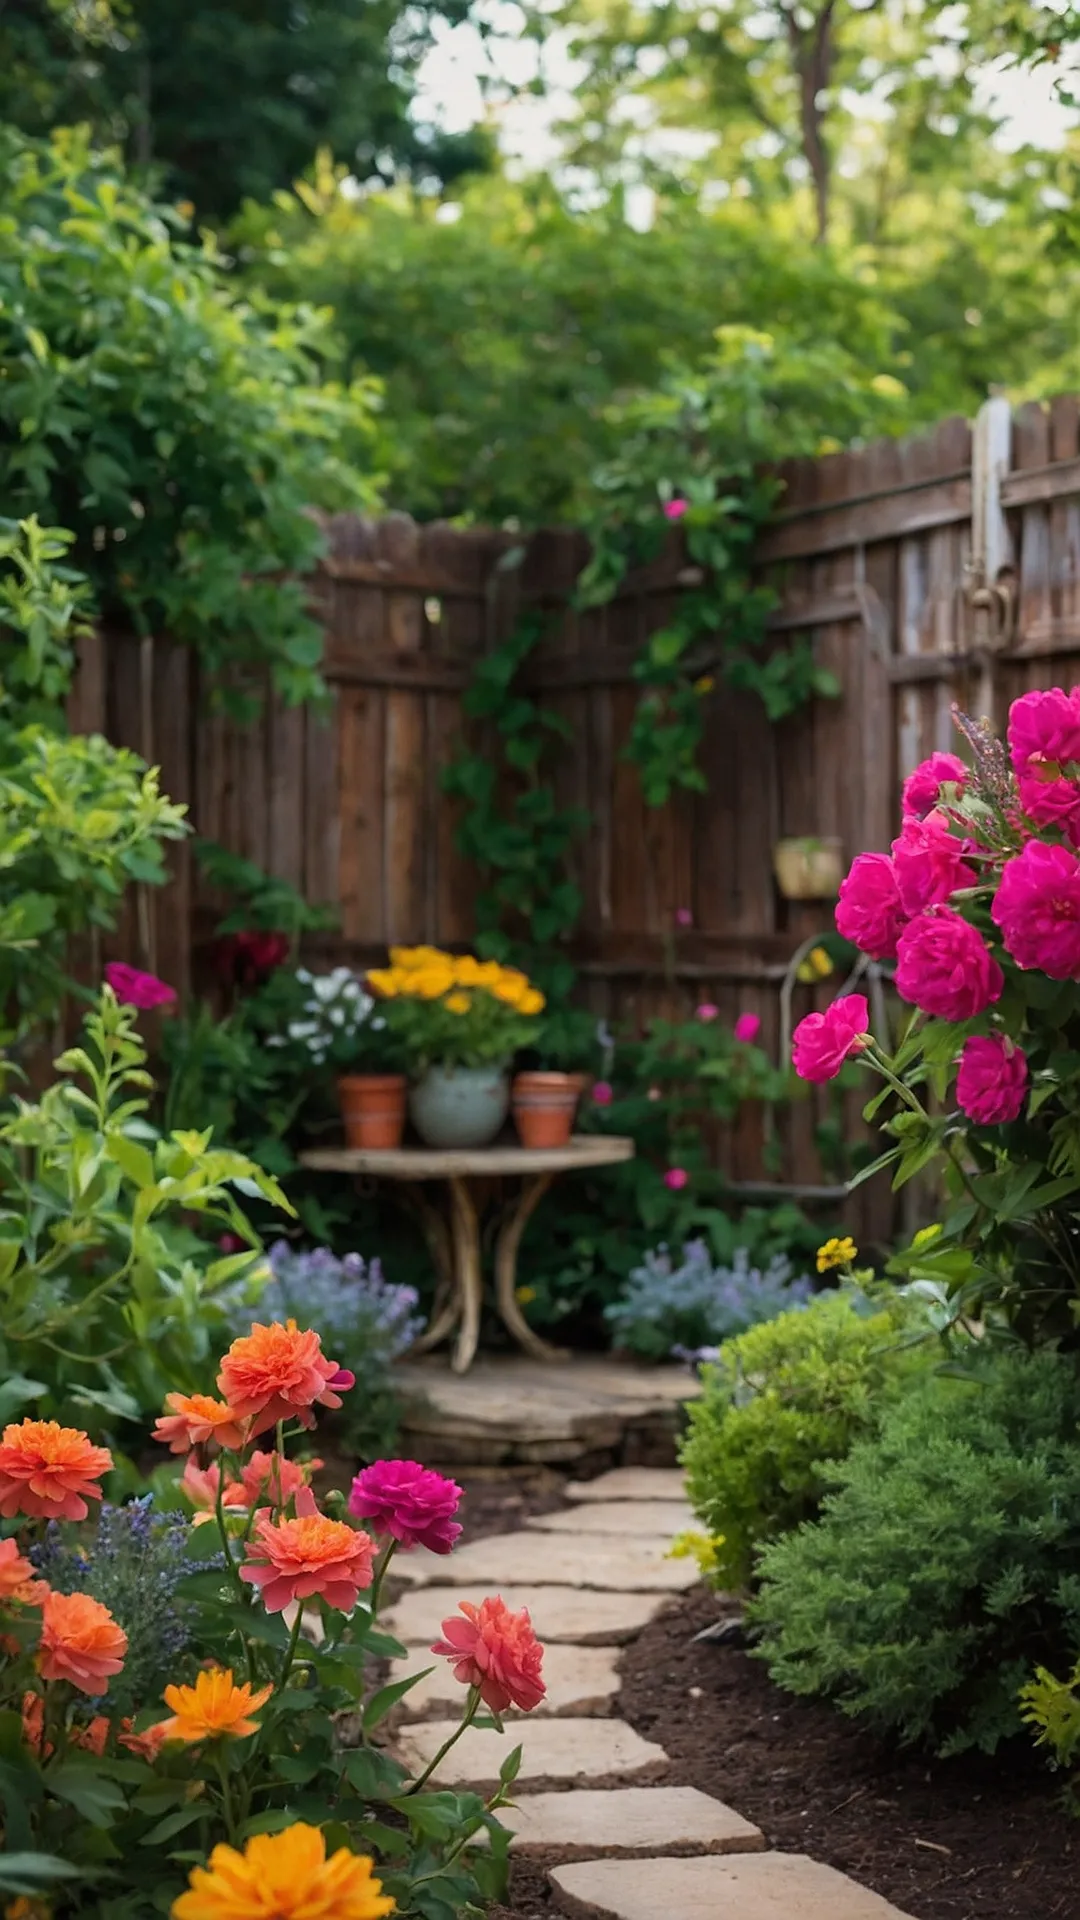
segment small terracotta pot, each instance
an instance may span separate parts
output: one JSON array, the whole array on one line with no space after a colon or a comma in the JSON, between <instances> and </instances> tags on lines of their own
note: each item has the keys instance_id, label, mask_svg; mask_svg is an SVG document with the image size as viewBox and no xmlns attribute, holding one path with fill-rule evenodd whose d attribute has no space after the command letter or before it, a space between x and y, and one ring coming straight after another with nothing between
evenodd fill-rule
<instances>
[{"instance_id":1,"label":"small terracotta pot","mask_svg":"<svg viewBox=\"0 0 1080 1920\"><path fill-rule=\"evenodd\" d=\"M842 852L839 839L832 837L823 839L790 839L778 841L773 848L773 864L778 887L784 897L792 901L836 899L843 876Z\"/></svg>"},{"instance_id":2,"label":"small terracotta pot","mask_svg":"<svg viewBox=\"0 0 1080 1920\"><path fill-rule=\"evenodd\" d=\"M406 1080L404 1075L392 1074L343 1076L338 1081L338 1091L347 1147L357 1149L395 1149L401 1146L406 1110Z\"/></svg>"},{"instance_id":3,"label":"small terracotta pot","mask_svg":"<svg viewBox=\"0 0 1080 1920\"><path fill-rule=\"evenodd\" d=\"M542 1071L526 1071L515 1076L512 1088L512 1108L514 1120L522 1145L534 1149L564 1148L570 1140L579 1099L584 1087L584 1076Z\"/></svg>"}]
</instances>

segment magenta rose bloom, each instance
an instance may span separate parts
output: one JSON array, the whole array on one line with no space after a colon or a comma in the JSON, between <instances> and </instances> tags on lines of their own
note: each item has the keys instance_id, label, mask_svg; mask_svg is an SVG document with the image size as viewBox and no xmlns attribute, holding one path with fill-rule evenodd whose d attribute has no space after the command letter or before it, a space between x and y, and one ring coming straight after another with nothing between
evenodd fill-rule
<instances>
[{"instance_id":1,"label":"magenta rose bloom","mask_svg":"<svg viewBox=\"0 0 1080 1920\"><path fill-rule=\"evenodd\" d=\"M177 998L176 990L152 974L140 970L121 962L113 962L105 965L104 976L119 1003L143 1010L151 1010L174 1002Z\"/></svg>"},{"instance_id":2,"label":"magenta rose bloom","mask_svg":"<svg viewBox=\"0 0 1080 1920\"><path fill-rule=\"evenodd\" d=\"M846 1060L864 1049L869 1031L869 1008L865 995L853 994L838 998L825 1011L810 1014L799 1023L793 1035L792 1058L796 1072L801 1079L820 1084L836 1077Z\"/></svg>"},{"instance_id":3,"label":"magenta rose bloom","mask_svg":"<svg viewBox=\"0 0 1080 1920\"><path fill-rule=\"evenodd\" d=\"M943 785L947 783L956 787L962 792L967 783L968 771L963 762L952 753L934 752L916 767L904 784L902 792L902 810L904 815L924 819L938 803Z\"/></svg>"},{"instance_id":4,"label":"magenta rose bloom","mask_svg":"<svg viewBox=\"0 0 1080 1920\"><path fill-rule=\"evenodd\" d=\"M681 1167L668 1168L664 1175L664 1184L669 1190L678 1191L686 1187L689 1177L687 1171Z\"/></svg>"},{"instance_id":5,"label":"magenta rose bloom","mask_svg":"<svg viewBox=\"0 0 1080 1920\"><path fill-rule=\"evenodd\" d=\"M411 1460L379 1461L361 1471L353 1480L348 1502L349 1512L370 1523L374 1531L388 1534L407 1550L420 1545L437 1554L449 1554L463 1527L454 1519L463 1491L457 1483Z\"/></svg>"},{"instance_id":6,"label":"magenta rose bloom","mask_svg":"<svg viewBox=\"0 0 1080 1920\"><path fill-rule=\"evenodd\" d=\"M939 814L931 814L923 821L910 816L904 821L901 834L892 844L892 856L900 901L906 918L910 919L930 905L945 903L957 889L976 885L977 875L963 860L964 843L951 833L945 820Z\"/></svg>"},{"instance_id":7,"label":"magenta rose bloom","mask_svg":"<svg viewBox=\"0 0 1080 1920\"><path fill-rule=\"evenodd\" d=\"M1060 827L1074 840L1080 838L1080 782L1061 771L1067 764L1080 762L1080 694L1075 689L1067 695L1062 689L1028 693L1011 704L1008 727L1010 753L1024 811L1039 825Z\"/></svg>"},{"instance_id":8,"label":"magenta rose bloom","mask_svg":"<svg viewBox=\"0 0 1080 1920\"><path fill-rule=\"evenodd\" d=\"M992 918L1001 931L1006 950L1021 968L1038 970L1057 980L1080 979L1080 861L1070 849L1033 840L1015 857L1006 862L992 909Z\"/></svg>"},{"instance_id":9,"label":"magenta rose bloom","mask_svg":"<svg viewBox=\"0 0 1080 1920\"><path fill-rule=\"evenodd\" d=\"M973 1036L966 1041L962 1051L956 1089L958 1103L967 1116L979 1124L990 1125L1014 1121L1023 1108L1028 1082L1028 1066L1024 1052L1004 1035L995 1034L990 1036Z\"/></svg>"},{"instance_id":10,"label":"magenta rose bloom","mask_svg":"<svg viewBox=\"0 0 1080 1920\"><path fill-rule=\"evenodd\" d=\"M883 853L865 853L856 857L840 888L835 917L836 929L863 952L877 960L895 958L898 940L908 918L902 907L893 859Z\"/></svg>"},{"instance_id":11,"label":"magenta rose bloom","mask_svg":"<svg viewBox=\"0 0 1080 1920\"><path fill-rule=\"evenodd\" d=\"M760 1032L762 1023L760 1017L752 1012L747 1011L740 1014L735 1021L733 1029L733 1035L736 1041L746 1044L753 1044L757 1039Z\"/></svg>"},{"instance_id":12,"label":"magenta rose bloom","mask_svg":"<svg viewBox=\"0 0 1080 1920\"><path fill-rule=\"evenodd\" d=\"M700 1003L695 1010L695 1017L699 1022L710 1023L718 1017L719 1009L714 1003Z\"/></svg>"},{"instance_id":13,"label":"magenta rose bloom","mask_svg":"<svg viewBox=\"0 0 1080 1920\"><path fill-rule=\"evenodd\" d=\"M1000 998L1004 982L1002 971L981 934L953 909L935 905L912 920L899 941L895 984L901 996L927 1013L950 1022L960 1022L974 1017Z\"/></svg>"},{"instance_id":14,"label":"magenta rose bloom","mask_svg":"<svg viewBox=\"0 0 1080 1920\"><path fill-rule=\"evenodd\" d=\"M611 1084L605 1081L594 1082L591 1095L593 1103L599 1106L606 1106L611 1104L614 1096Z\"/></svg>"}]
</instances>

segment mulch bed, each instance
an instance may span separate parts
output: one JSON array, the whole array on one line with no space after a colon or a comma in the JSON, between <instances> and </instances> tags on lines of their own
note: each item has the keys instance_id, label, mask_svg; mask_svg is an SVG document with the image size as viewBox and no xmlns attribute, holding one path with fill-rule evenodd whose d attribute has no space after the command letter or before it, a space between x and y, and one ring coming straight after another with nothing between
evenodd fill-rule
<instances>
[{"instance_id":1,"label":"mulch bed","mask_svg":"<svg viewBox=\"0 0 1080 1920\"><path fill-rule=\"evenodd\" d=\"M808 1853L879 1893L914 1920L1080 1920L1080 1823L1062 1809L1060 1787L1024 1741L992 1760L977 1755L941 1763L887 1749L828 1706L795 1700L772 1685L763 1666L738 1647L693 1640L694 1633L717 1618L716 1600L699 1591L677 1601L623 1652L620 1713L638 1732L662 1745L673 1760L668 1783L692 1785L726 1802L761 1827L769 1848ZM543 1487L470 1484L470 1531L503 1531L525 1514L563 1504L549 1482ZM507 1904L493 1909L488 1920L554 1920L555 1904L542 1860L514 1861Z\"/></svg>"}]
</instances>

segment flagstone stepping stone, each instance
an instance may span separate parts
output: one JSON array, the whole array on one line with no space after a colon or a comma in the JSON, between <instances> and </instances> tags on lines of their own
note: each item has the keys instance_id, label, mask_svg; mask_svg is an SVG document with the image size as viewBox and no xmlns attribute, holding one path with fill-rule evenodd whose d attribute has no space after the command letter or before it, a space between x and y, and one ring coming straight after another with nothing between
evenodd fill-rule
<instances>
[{"instance_id":1,"label":"flagstone stepping stone","mask_svg":"<svg viewBox=\"0 0 1080 1920\"><path fill-rule=\"evenodd\" d=\"M677 1916L679 1920L911 1920L882 1897L856 1884L838 1871L799 1854L765 1852L728 1858L708 1857L634 1860L600 1859L554 1868L549 1875L559 1907L574 1920L603 1916L605 1920L656 1920L657 1913Z\"/></svg>"},{"instance_id":2,"label":"flagstone stepping stone","mask_svg":"<svg viewBox=\"0 0 1080 1920\"><path fill-rule=\"evenodd\" d=\"M588 1481L568 1483L564 1491L569 1500L584 1502L605 1502L615 1500L640 1501L644 1500L667 1501L681 1501L685 1499L685 1477L680 1470L640 1467L624 1467L614 1469Z\"/></svg>"},{"instance_id":3,"label":"flagstone stepping stone","mask_svg":"<svg viewBox=\"0 0 1080 1920\"><path fill-rule=\"evenodd\" d=\"M763 1834L728 1806L693 1788L660 1786L577 1790L521 1795L515 1806L500 1809L499 1820L513 1833L512 1850L521 1853L562 1851L568 1857L624 1856L688 1852L731 1853L763 1849Z\"/></svg>"},{"instance_id":4,"label":"flagstone stepping stone","mask_svg":"<svg viewBox=\"0 0 1080 1920\"><path fill-rule=\"evenodd\" d=\"M489 1729L469 1728L433 1775L436 1785L481 1787L497 1783L500 1765L518 1744L523 1749L518 1781L549 1780L578 1785L609 1777L647 1782L660 1778L670 1763L664 1751L618 1719L550 1718L529 1717L509 1724L502 1736ZM415 1774L423 1770L456 1728L456 1720L417 1723L401 1730L396 1743L400 1759Z\"/></svg>"},{"instance_id":5,"label":"flagstone stepping stone","mask_svg":"<svg viewBox=\"0 0 1080 1920\"><path fill-rule=\"evenodd\" d=\"M527 1607L534 1629L545 1645L562 1644L605 1647L623 1645L637 1636L668 1604L668 1596L661 1593L591 1591L562 1586L532 1585L499 1582L495 1588L514 1612ZM455 1610L459 1596L479 1600L485 1596L480 1586L474 1594L460 1596L455 1592L422 1588L404 1593L380 1619L380 1625L405 1645L427 1648L439 1636L442 1618Z\"/></svg>"},{"instance_id":6,"label":"flagstone stepping stone","mask_svg":"<svg viewBox=\"0 0 1080 1920\"><path fill-rule=\"evenodd\" d=\"M664 1542L665 1547L678 1533L702 1529L690 1507L681 1502L615 1500L607 1503L584 1503L568 1508L530 1517L526 1524L537 1531L585 1535L616 1535L623 1538Z\"/></svg>"},{"instance_id":7,"label":"flagstone stepping stone","mask_svg":"<svg viewBox=\"0 0 1080 1920\"><path fill-rule=\"evenodd\" d=\"M544 1701L534 1710L537 1715L606 1715L612 1708L621 1684L617 1648L554 1644L544 1648L543 1677L547 1690ZM439 1658L437 1667L403 1697L400 1710L411 1717L461 1711L466 1693L446 1658ZM421 1651L393 1664L391 1679L397 1681L429 1664L432 1656Z\"/></svg>"},{"instance_id":8,"label":"flagstone stepping stone","mask_svg":"<svg viewBox=\"0 0 1080 1920\"><path fill-rule=\"evenodd\" d=\"M611 1591L685 1591L696 1584L700 1576L693 1560L667 1560L667 1542L560 1536L526 1530L475 1540L449 1555L438 1555L419 1549L394 1561L395 1575L415 1586L480 1587L487 1591L501 1591L505 1584L550 1584Z\"/></svg>"}]
</instances>

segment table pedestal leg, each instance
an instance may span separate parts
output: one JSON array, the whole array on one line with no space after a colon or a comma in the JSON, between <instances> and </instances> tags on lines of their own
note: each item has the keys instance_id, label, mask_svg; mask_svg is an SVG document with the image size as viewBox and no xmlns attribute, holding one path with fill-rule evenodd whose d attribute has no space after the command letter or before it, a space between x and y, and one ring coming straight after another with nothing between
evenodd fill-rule
<instances>
[{"instance_id":1,"label":"table pedestal leg","mask_svg":"<svg viewBox=\"0 0 1080 1920\"><path fill-rule=\"evenodd\" d=\"M460 1314L461 1322L451 1362L452 1369L459 1374L467 1371L475 1355L479 1340L483 1290L483 1270L478 1215L466 1179L452 1176L448 1182L451 1205L451 1226L454 1258L455 1312Z\"/></svg>"},{"instance_id":2,"label":"table pedestal leg","mask_svg":"<svg viewBox=\"0 0 1080 1920\"><path fill-rule=\"evenodd\" d=\"M522 1313L516 1297L516 1275L518 1251L525 1226L552 1182L552 1174L543 1174L527 1179L499 1234L495 1255L496 1306L502 1321L522 1349L536 1358L550 1361L566 1358L566 1352L545 1342L528 1324Z\"/></svg>"},{"instance_id":3,"label":"table pedestal leg","mask_svg":"<svg viewBox=\"0 0 1080 1920\"><path fill-rule=\"evenodd\" d=\"M418 1184L406 1188L411 1206L416 1210L436 1273L436 1285L431 1316L427 1327L410 1348L410 1355L430 1351L451 1333L460 1315L460 1303L455 1282L455 1262L449 1229L441 1213L428 1200Z\"/></svg>"}]
</instances>

